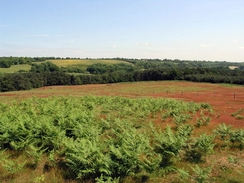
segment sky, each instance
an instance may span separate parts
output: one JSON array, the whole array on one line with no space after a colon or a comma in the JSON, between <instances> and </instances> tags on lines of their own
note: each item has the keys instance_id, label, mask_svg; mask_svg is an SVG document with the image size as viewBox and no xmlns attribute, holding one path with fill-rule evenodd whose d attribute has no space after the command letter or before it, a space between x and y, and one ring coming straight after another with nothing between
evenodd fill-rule
<instances>
[{"instance_id":1,"label":"sky","mask_svg":"<svg viewBox=\"0 0 244 183\"><path fill-rule=\"evenodd\" d=\"M112 58L116 57L133 58L148 58L193 60L244 62L244 0L0 0L0 56L56 57L101 58Z\"/></svg>"}]
</instances>

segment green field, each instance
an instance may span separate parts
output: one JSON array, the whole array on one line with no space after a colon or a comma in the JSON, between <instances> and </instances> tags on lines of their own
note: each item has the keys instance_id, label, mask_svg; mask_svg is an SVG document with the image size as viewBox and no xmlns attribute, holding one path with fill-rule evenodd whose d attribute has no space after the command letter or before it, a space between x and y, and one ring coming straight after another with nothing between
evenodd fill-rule
<instances>
[{"instance_id":1,"label":"green field","mask_svg":"<svg viewBox=\"0 0 244 183\"><path fill-rule=\"evenodd\" d=\"M24 65L13 65L9 68L0 68L0 73L5 73L18 72L20 70L26 70L26 71L30 70L31 66L27 64L22 64Z\"/></svg>"},{"instance_id":2,"label":"green field","mask_svg":"<svg viewBox=\"0 0 244 183\"><path fill-rule=\"evenodd\" d=\"M49 61L55 64L60 67L65 67L75 65L79 65L79 67L85 70L87 67L87 66L98 63L107 64L117 64L121 63L130 64L130 63L123 61L115 60L91 59L57 59L53 60L48 60L45 62ZM27 64L22 64L24 65L14 65L9 68L0 68L0 73L8 73L17 72L20 70L24 70L29 71L31 67L31 66ZM44 62L35 62L39 64L42 63Z\"/></svg>"},{"instance_id":3,"label":"green field","mask_svg":"<svg viewBox=\"0 0 244 183\"><path fill-rule=\"evenodd\" d=\"M84 67L85 68L90 65L98 63L107 64L113 64L124 63L129 64L128 62L116 60L111 60L95 59L64 59L66 60L60 59L61 60L56 59L54 60L46 60L49 61L59 66L60 67L64 67L72 65L83 65Z\"/></svg>"}]
</instances>

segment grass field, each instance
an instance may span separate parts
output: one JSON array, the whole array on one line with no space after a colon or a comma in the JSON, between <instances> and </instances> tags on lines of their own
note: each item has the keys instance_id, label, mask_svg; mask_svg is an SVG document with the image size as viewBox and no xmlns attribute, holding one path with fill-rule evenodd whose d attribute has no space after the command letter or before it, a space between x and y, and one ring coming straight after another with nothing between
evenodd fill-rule
<instances>
[{"instance_id":1,"label":"grass field","mask_svg":"<svg viewBox=\"0 0 244 183\"><path fill-rule=\"evenodd\" d=\"M85 68L90 65L98 63L107 64L113 64L124 63L129 64L128 62L116 60L108 60L92 59L64 59L66 60L59 59L61 60L55 59L57 60L46 60L49 61L59 66L60 67L65 67L71 65L83 65L84 69Z\"/></svg>"},{"instance_id":2,"label":"grass field","mask_svg":"<svg viewBox=\"0 0 244 183\"><path fill-rule=\"evenodd\" d=\"M87 66L98 63L107 64L116 64L121 63L130 64L130 63L123 61L116 60L112 60L94 59L57 59L55 60L46 60L55 64L60 67L65 67L75 65L79 65L79 67L85 70L87 67ZM22 64L24 65L14 65L9 68L0 68L0 73L8 73L17 72L20 70L24 70L29 71L31 67L31 66L27 64ZM42 62L34 62L37 63L44 63Z\"/></svg>"},{"instance_id":3,"label":"grass field","mask_svg":"<svg viewBox=\"0 0 244 183\"><path fill-rule=\"evenodd\" d=\"M27 64L22 64L24 65L13 65L9 68L0 68L0 73L9 73L16 72L20 70L26 70L26 71L30 70L31 66Z\"/></svg>"}]
</instances>

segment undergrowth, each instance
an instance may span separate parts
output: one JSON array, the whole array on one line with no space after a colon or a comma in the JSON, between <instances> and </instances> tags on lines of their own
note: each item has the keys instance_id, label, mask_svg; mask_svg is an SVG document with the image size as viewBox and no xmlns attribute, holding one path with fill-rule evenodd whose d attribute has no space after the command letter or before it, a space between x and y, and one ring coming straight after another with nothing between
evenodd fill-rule
<instances>
[{"instance_id":1,"label":"undergrowth","mask_svg":"<svg viewBox=\"0 0 244 183\"><path fill-rule=\"evenodd\" d=\"M209 158L215 155L216 161L221 158L222 147L228 153L242 151L244 143L244 131L240 129L233 129L229 126L222 124L212 133L196 135L195 131L208 125L212 119L208 116L213 113L211 106L204 103L183 102L171 99L163 99L141 98L132 99L120 97L103 97L88 96L84 97L54 97L42 99L34 98L20 102L0 103L0 182L88 182L154 182L155 180L181 182L205 182L209 181L222 182L233 179L225 176L232 166L238 164L239 169L235 174L237 183L243 176L243 163L240 155L230 156L224 165L220 167ZM162 125L155 125L154 121L160 117ZM165 120L173 125L166 125Z\"/></svg>"}]
</instances>

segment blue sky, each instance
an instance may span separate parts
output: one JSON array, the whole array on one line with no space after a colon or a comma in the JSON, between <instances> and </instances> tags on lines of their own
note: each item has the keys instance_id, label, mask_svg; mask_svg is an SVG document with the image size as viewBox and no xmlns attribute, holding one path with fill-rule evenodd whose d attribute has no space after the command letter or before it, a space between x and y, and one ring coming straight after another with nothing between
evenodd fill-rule
<instances>
[{"instance_id":1,"label":"blue sky","mask_svg":"<svg viewBox=\"0 0 244 183\"><path fill-rule=\"evenodd\" d=\"M115 57L138 58L149 58L193 60L230 61L244 62L244 0L0 0L0 56L43 56L93 58L111 58Z\"/></svg>"}]
</instances>

